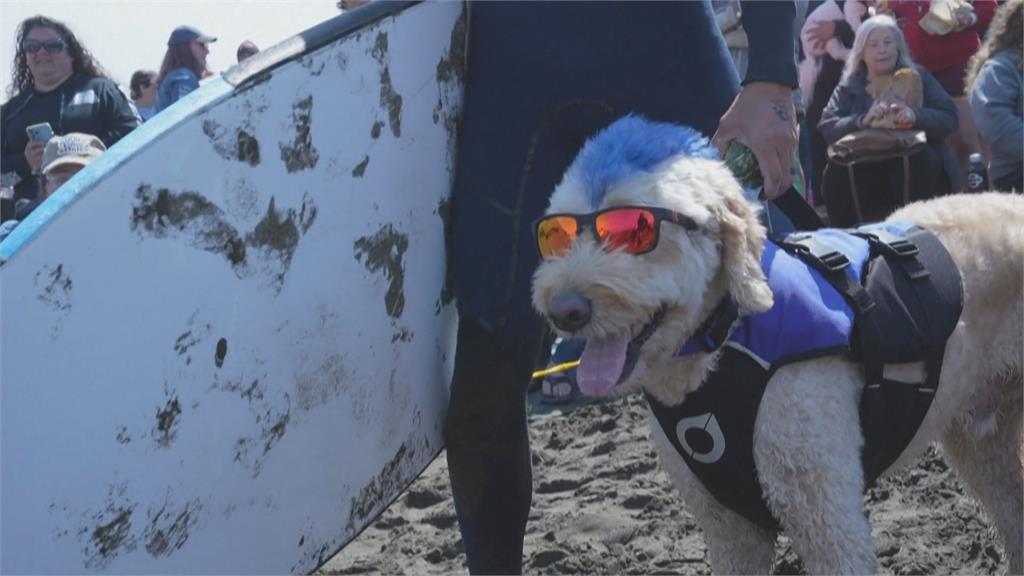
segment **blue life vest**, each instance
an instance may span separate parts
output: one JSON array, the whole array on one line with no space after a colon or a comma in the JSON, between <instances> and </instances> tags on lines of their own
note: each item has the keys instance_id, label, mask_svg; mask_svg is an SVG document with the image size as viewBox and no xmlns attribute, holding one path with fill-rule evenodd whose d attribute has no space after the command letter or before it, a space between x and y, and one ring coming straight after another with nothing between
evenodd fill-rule
<instances>
[{"instance_id":1,"label":"blue life vest","mask_svg":"<svg viewBox=\"0 0 1024 576\"><path fill-rule=\"evenodd\" d=\"M722 350L717 366L704 383L678 406L666 406L647 395L653 413L681 457L714 497L733 510L764 528L777 529L779 525L765 504L753 459L754 424L762 396L774 371L786 364L841 353L863 363L867 384L861 399L860 415L865 444L862 459L867 487L893 462L911 440L930 405L937 385L945 343L955 327L964 303L960 275L949 254L933 234L909 224L888 222L846 231L834 229L795 233L765 241L761 264L775 300L771 309L739 318L734 303L727 296L677 355ZM926 379L918 383L893 382L882 377L883 364L924 361Z\"/></svg>"}]
</instances>

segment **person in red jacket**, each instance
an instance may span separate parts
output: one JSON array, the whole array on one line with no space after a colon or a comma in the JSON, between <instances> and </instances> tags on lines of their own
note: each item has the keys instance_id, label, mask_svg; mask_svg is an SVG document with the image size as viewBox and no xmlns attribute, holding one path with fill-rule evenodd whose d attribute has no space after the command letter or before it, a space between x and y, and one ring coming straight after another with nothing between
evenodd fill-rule
<instances>
[{"instance_id":1,"label":"person in red jacket","mask_svg":"<svg viewBox=\"0 0 1024 576\"><path fill-rule=\"evenodd\" d=\"M948 137L947 142L957 160L962 177L961 188L968 189L965 179L969 171L969 156L979 150L978 136L964 91L964 80L968 63L981 45L981 33L989 26L997 7L997 0L972 0L968 2L974 10L958 12L955 22L951 22L951 30L944 34L930 33L927 28L940 32L926 23L922 28L922 21L932 8L932 2L917 0L890 0L888 10L899 23L914 61L926 68L946 90L956 103L960 128Z\"/></svg>"}]
</instances>

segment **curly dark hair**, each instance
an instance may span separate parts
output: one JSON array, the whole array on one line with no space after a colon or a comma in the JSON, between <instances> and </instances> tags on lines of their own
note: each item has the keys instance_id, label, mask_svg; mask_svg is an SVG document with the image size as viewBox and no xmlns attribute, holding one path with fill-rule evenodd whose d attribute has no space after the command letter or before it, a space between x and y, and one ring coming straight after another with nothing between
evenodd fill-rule
<instances>
[{"instance_id":1,"label":"curly dark hair","mask_svg":"<svg viewBox=\"0 0 1024 576\"><path fill-rule=\"evenodd\" d=\"M12 68L12 82L7 89L8 99L32 88L34 80L28 66L26 54L22 47L22 42L34 28L49 28L53 30L64 40L68 53L72 60L73 72L90 77L98 77L109 78L105 71L92 55L79 41L72 31L63 22L41 15L36 15L25 20L18 26Z\"/></svg>"}]
</instances>

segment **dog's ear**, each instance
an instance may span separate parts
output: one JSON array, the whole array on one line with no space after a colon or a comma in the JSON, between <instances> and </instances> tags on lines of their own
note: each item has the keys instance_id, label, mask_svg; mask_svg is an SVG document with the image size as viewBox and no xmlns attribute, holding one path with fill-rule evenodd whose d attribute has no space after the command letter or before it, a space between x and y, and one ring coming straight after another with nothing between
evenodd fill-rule
<instances>
[{"instance_id":1,"label":"dog's ear","mask_svg":"<svg viewBox=\"0 0 1024 576\"><path fill-rule=\"evenodd\" d=\"M730 294L741 309L757 312L768 310L773 305L773 295L762 270L760 262L766 232L761 224L753 207L739 194L724 194L719 216L720 229L722 244L722 263L728 282Z\"/></svg>"}]
</instances>

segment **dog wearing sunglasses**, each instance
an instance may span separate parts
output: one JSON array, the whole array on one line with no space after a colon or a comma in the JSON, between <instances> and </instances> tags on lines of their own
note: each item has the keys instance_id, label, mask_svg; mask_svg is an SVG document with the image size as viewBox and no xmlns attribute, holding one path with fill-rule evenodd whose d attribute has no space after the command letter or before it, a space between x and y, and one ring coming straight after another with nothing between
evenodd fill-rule
<instances>
[{"instance_id":1,"label":"dog wearing sunglasses","mask_svg":"<svg viewBox=\"0 0 1024 576\"><path fill-rule=\"evenodd\" d=\"M709 379L729 357L720 342L693 346L688 342L714 318L723 302L733 302L736 311L728 331L768 312L781 298L767 282L761 256L773 250L755 206L746 200L739 184L699 134L687 128L626 116L588 141L553 192L547 212L534 226L541 259L532 283L533 304L561 337L587 340L577 375L581 391L591 395L645 393L653 405L678 406L708 386L731 386L733 382ZM659 423L652 410L652 435L661 462L704 531L713 571L725 574L770 572L778 530L788 534L808 573L859 574L876 573L876 554L863 504L865 486L864 433L859 409L868 387L864 369L847 352L790 362L770 372L750 429L747 451L752 452L757 496L776 524L759 524L732 505L731 481L742 488L746 479L724 477L708 486L680 454L681 441L699 463L721 460L733 451L710 416L672 430ZM985 508L1004 539L1010 573L1022 573L1022 352L1024 341L1024 197L987 193L939 198L899 209L887 222L907 222L931 232L954 263L961 309L951 323L931 401L917 429L881 472L889 473L916 459L931 442L940 441L946 457ZM711 437L703 446L691 446L683 434L695 426ZM885 377L896 380L903 365L893 365Z\"/></svg>"}]
</instances>

